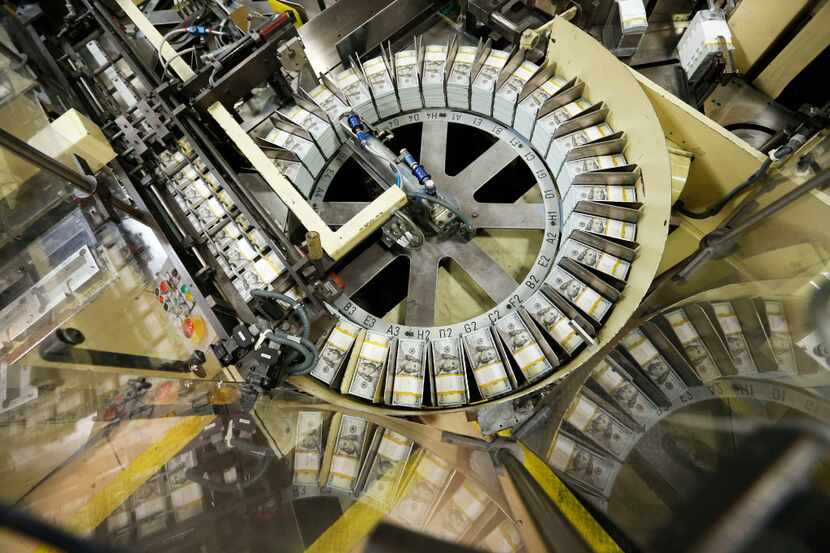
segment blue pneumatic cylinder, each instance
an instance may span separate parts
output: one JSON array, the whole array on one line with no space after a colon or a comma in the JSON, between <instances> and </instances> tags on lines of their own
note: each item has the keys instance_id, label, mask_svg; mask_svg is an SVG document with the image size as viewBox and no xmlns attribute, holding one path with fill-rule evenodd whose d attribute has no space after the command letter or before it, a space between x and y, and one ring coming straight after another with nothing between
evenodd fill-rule
<instances>
[{"instance_id":1,"label":"blue pneumatic cylinder","mask_svg":"<svg viewBox=\"0 0 830 553\"><path fill-rule=\"evenodd\" d=\"M359 116L355 114L351 114L347 116L347 122L351 130L356 133L364 128L363 124Z\"/></svg>"},{"instance_id":2,"label":"blue pneumatic cylinder","mask_svg":"<svg viewBox=\"0 0 830 553\"><path fill-rule=\"evenodd\" d=\"M400 152L400 157L404 163L408 166L416 178L425 188L427 193L434 195L435 193L435 186L430 174L427 171L422 164L420 164L408 150L404 148Z\"/></svg>"},{"instance_id":3,"label":"blue pneumatic cylinder","mask_svg":"<svg viewBox=\"0 0 830 553\"><path fill-rule=\"evenodd\" d=\"M202 25L193 25L186 28L187 32L195 36L205 36L211 33L211 29L208 28Z\"/></svg>"},{"instance_id":4,"label":"blue pneumatic cylinder","mask_svg":"<svg viewBox=\"0 0 830 553\"><path fill-rule=\"evenodd\" d=\"M371 135L371 133L364 124L358 115L354 114L349 114L347 117L347 124L358 140L362 143L366 143Z\"/></svg>"}]
</instances>

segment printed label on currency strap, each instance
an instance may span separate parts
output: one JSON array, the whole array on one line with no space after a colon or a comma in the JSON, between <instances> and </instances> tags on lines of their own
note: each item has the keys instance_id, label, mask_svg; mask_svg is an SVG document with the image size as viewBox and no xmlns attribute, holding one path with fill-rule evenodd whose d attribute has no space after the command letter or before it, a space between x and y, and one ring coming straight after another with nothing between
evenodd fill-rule
<instances>
[{"instance_id":1,"label":"printed label on currency strap","mask_svg":"<svg viewBox=\"0 0 830 553\"><path fill-rule=\"evenodd\" d=\"M422 476L433 485L440 487L444 485L452 472L451 466L438 456L430 452L426 452L418 464L417 473Z\"/></svg>"},{"instance_id":2,"label":"printed label on currency strap","mask_svg":"<svg viewBox=\"0 0 830 553\"><path fill-rule=\"evenodd\" d=\"M792 374L796 374L798 370L790 332L785 312L783 303L775 301L768 300L764 302L770 333L769 339L779 370Z\"/></svg>"},{"instance_id":3,"label":"printed label on currency strap","mask_svg":"<svg viewBox=\"0 0 830 553\"><path fill-rule=\"evenodd\" d=\"M583 339L571 325L569 319L540 291L536 291L527 301L524 305L528 312L551 336L570 356L578 347L584 343Z\"/></svg>"},{"instance_id":4,"label":"printed label on currency strap","mask_svg":"<svg viewBox=\"0 0 830 553\"><path fill-rule=\"evenodd\" d=\"M343 72L338 75L338 85L354 108L365 103L370 100L369 93L367 88L361 76L358 75L356 71L350 69Z\"/></svg>"},{"instance_id":5,"label":"printed label on currency strap","mask_svg":"<svg viewBox=\"0 0 830 553\"><path fill-rule=\"evenodd\" d=\"M399 461L405 459L411 449L412 441L400 434L390 430L386 429L378 449L378 454L394 461Z\"/></svg>"},{"instance_id":6,"label":"printed label on currency strap","mask_svg":"<svg viewBox=\"0 0 830 553\"><path fill-rule=\"evenodd\" d=\"M486 549L495 553L513 553L519 550L522 546L522 542L520 534L514 524L508 520L504 520L484 538L483 542Z\"/></svg>"},{"instance_id":7,"label":"printed label on currency strap","mask_svg":"<svg viewBox=\"0 0 830 553\"><path fill-rule=\"evenodd\" d=\"M436 532L439 536L449 540L457 540L469 529L472 524L484 510L486 503L478 499L473 493L472 486L469 482L465 482L453 495L440 511L433 516Z\"/></svg>"},{"instance_id":8,"label":"printed label on currency strap","mask_svg":"<svg viewBox=\"0 0 830 553\"><path fill-rule=\"evenodd\" d=\"M427 61L445 61L447 56L447 51L445 46L435 45L430 45L425 48L425 54L424 59Z\"/></svg>"},{"instance_id":9,"label":"printed label on currency strap","mask_svg":"<svg viewBox=\"0 0 830 553\"><path fill-rule=\"evenodd\" d=\"M579 263L593 268L600 272L607 274L621 280L625 280L628 274L630 263L617 257L592 247L586 245L573 239L567 239L562 250L564 256L571 258Z\"/></svg>"},{"instance_id":10,"label":"printed label on currency strap","mask_svg":"<svg viewBox=\"0 0 830 553\"><path fill-rule=\"evenodd\" d=\"M583 98L580 98L553 111L549 117L544 118L549 119L555 124L554 128L585 110L591 106L590 102Z\"/></svg>"},{"instance_id":11,"label":"printed label on currency strap","mask_svg":"<svg viewBox=\"0 0 830 553\"><path fill-rule=\"evenodd\" d=\"M356 83L360 84L360 77L357 72L352 69L347 69L337 75L337 79L338 83L341 88L346 87L352 86Z\"/></svg>"},{"instance_id":12,"label":"printed label on currency strap","mask_svg":"<svg viewBox=\"0 0 830 553\"><path fill-rule=\"evenodd\" d=\"M602 123L572 133L557 139L554 142L560 151L568 151L574 148L594 141L614 133L607 123Z\"/></svg>"},{"instance_id":13,"label":"printed label on currency strap","mask_svg":"<svg viewBox=\"0 0 830 553\"><path fill-rule=\"evenodd\" d=\"M442 460L430 452L422 450L424 453L418 462L416 469L416 474L408 486L404 495L392 511L391 515L394 519L406 522L411 528L420 529L426 523L428 515L432 510L452 473L451 468Z\"/></svg>"},{"instance_id":14,"label":"printed label on currency strap","mask_svg":"<svg viewBox=\"0 0 830 553\"><path fill-rule=\"evenodd\" d=\"M400 434L386 429L384 433L371 467L366 486L366 495L371 498L384 503L389 499L402 472L404 463L412 447L412 441Z\"/></svg>"},{"instance_id":15,"label":"printed label on currency strap","mask_svg":"<svg viewBox=\"0 0 830 553\"><path fill-rule=\"evenodd\" d=\"M299 106L295 106L285 112L284 115L291 121L307 130L313 135L317 136L326 127L324 123L312 113Z\"/></svg>"},{"instance_id":16,"label":"printed label on currency strap","mask_svg":"<svg viewBox=\"0 0 830 553\"><path fill-rule=\"evenodd\" d=\"M372 400L387 362L387 357L390 339L384 334L368 331L363 342L358 358L353 379L349 388L349 393L368 400Z\"/></svg>"},{"instance_id":17,"label":"printed label on currency strap","mask_svg":"<svg viewBox=\"0 0 830 553\"><path fill-rule=\"evenodd\" d=\"M447 55L446 48L442 46L428 46L425 51L423 71L423 78L424 82L434 83L443 82L443 73Z\"/></svg>"},{"instance_id":18,"label":"printed label on currency strap","mask_svg":"<svg viewBox=\"0 0 830 553\"><path fill-rule=\"evenodd\" d=\"M603 457L584 447L561 432L557 434L548 463L561 473L599 492L606 497L610 494L617 473L619 469L619 464L613 460Z\"/></svg>"},{"instance_id":19,"label":"printed label on currency strap","mask_svg":"<svg viewBox=\"0 0 830 553\"><path fill-rule=\"evenodd\" d=\"M436 389L437 403L442 406L462 404L467 403L465 375L459 340L452 338L431 340L433 351L433 365Z\"/></svg>"},{"instance_id":20,"label":"printed label on currency strap","mask_svg":"<svg viewBox=\"0 0 830 553\"><path fill-rule=\"evenodd\" d=\"M331 462L328 483L330 487L351 491L359 469L367 423L365 419L348 415L343 415Z\"/></svg>"},{"instance_id":21,"label":"printed label on currency strap","mask_svg":"<svg viewBox=\"0 0 830 553\"><path fill-rule=\"evenodd\" d=\"M722 330L727 334L738 333L742 332L742 328L732 306L729 302L713 302L711 305L717 317Z\"/></svg>"},{"instance_id":22,"label":"printed label on currency strap","mask_svg":"<svg viewBox=\"0 0 830 553\"><path fill-rule=\"evenodd\" d=\"M514 311L496 322L497 330L513 356L526 379L531 381L551 371L553 367L521 318L518 313Z\"/></svg>"},{"instance_id":23,"label":"printed label on currency strap","mask_svg":"<svg viewBox=\"0 0 830 553\"><path fill-rule=\"evenodd\" d=\"M393 388L393 405L422 405L426 361L426 342L422 340L415 340L399 339L398 344L395 365L395 372Z\"/></svg>"},{"instance_id":24,"label":"printed label on currency strap","mask_svg":"<svg viewBox=\"0 0 830 553\"><path fill-rule=\"evenodd\" d=\"M497 95L508 100L515 100L524 85L531 76L535 70L536 66L531 62L526 61L514 71L514 72L505 82L499 90Z\"/></svg>"},{"instance_id":25,"label":"printed label on currency strap","mask_svg":"<svg viewBox=\"0 0 830 553\"><path fill-rule=\"evenodd\" d=\"M681 308L664 314L664 318L670 323L673 331L682 344L683 350L700 379L706 382L722 375L717 366L696 330Z\"/></svg>"},{"instance_id":26,"label":"printed label on currency strap","mask_svg":"<svg viewBox=\"0 0 830 553\"><path fill-rule=\"evenodd\" d=\"M671 399L676 399L686 391L686 385L672 369L666 360L639 329L634 329L622 339L621 343L626 350L635 360L643 370L647 377Z\"/></svg>"},{"instance_id":27,"label":"printed label on currency strap","mask_svg":"<svg viewBox=\"0 0 830 553\"><path fill-rule=\"evenodd\" d=\"M572 176L580 175L584 173L623 166L627 163L622 153L621 154L607 155L590 157L567 162L564 169ZM604 187L616 190L618 188L623 189L627 187ZM626 199L627 200L611 200L614 201L634 201ZM618 195L621 199L624 196Z\"/></svg>"},{"instance_id":28,"label":"printed label on currency strap","mask_svg":"<svg viewBox=\"0 0 830 553\"><path fill-rule=\"evenodd\" d=\"M613 399L615 403L641 425L646 426L659 417L659 411L656 405L628 378L622 375L606 361L602 361L595 370L592 377L597 384Z\"/></svg>"},{"instance_id":29,"label":"printed label on currency strap","mask_svg":"<svg viewBox=\"0 0 830 553\"><path fill-rule=\"evenodd\" d=\"M636 443L638 436L634 431L624 426L603 409L583 395L579 395L566 415L566 420L585 435L599 445L620 458L624 457Z\"/></svg>"},{"instance_id":30,"label":"printed label on currency strap","mask_svg":"<svg viewBox=\"0 0 830 553\"><path fill-rule=\"evenodd\" d=\"M346 109L346 108L339 99L329 89L322 85L320 85L311 91L310 95L315 102L332 118L337 119Z\"/></svg>"},{"instance_id":31,"label":"printed label on currency strap","mask_svg":"<svg viewBox=\"0 0 830 553\"><path fill-rule=\"evenodd\" d=\"M371 68L371 73L367 62L366 66L365 66L369 82L376 95L381 95L393 92L393 87L392 82L385 65L380 58L374 58L380 63L375 63Z\"/></svg>"},{"instance_id":32,"label":"printed label on currency strap","mask_svg":"<svg viewBox=\"0 0 830 553\"><path fill-rule=\"evenodd\" d=\"M716 315L719 325L723 331L727 348L737 372L745 374L757 372L757 368L752 357L739 320L736 315L730 302L713 302L711 305Z\"/></svg>"},{"instance_id":33,"label":"printed label on currency strap","mask_svg":"<svg viewBox=\"0 0 830 553\"><path fill-rule=\"evenodd\" d=\"M319 361L315 367L310 374L328 384L332 384L331 383L344 361L355 340L360 327L353 323L342 318L334 328L325 343L321 351Z\"/></svg>"},{"instance_id":34,"label":"printed label on currency strap","mask_svg":"<svg viewBox=\"0 0 830 553\"><path fill-rule=\"evenodd\" d=\"M456 493L453 498L453 502L462 509L465 515L472 521L476 520L483 512L487 502L487 497L473 485L468 485L466 482Z\"/></svg>"},{"instance_id":35,"label":"printed label on currency strap","mask_svg":"<svg viewBox=\"0 0 830 553\"><path fill-rule=\"evenodd\" d=\"M508 60L509 53L497 50L493 50L483 64L475 81L475 86L485 89L491 89L497 80L499 73Z\"/></svg>"},{"instance_id":36,"label":"printed label on currency strap","mask_svg":"<svg viewBox=\"0 0 830 553\"><path fill-rule=\"evenodd\" d=\"M545 96L540 103L542 103L549 97L551 97L563 88L567 82L564 78L555 75L553 78L549 79L538 88L534 95L538 93ZM538 98L542 96L537 96Z\"/></svg>"},{"instance_id":37,"label":"printed label on currency strap","mask_svg":"<svg viewBox=\"0 0 830 553\"><path fill-rule=\"evenodd\" d=\"M390 514L393 519L403 523L407 526L414 529L418 529L422 528L440 493L439 489L434 488L428 484L419 480L415 480L407 489L407 493L397 503Z\"/></svg>"},{"instance_id":38,"label":"printed label on currency strap","mask_svg":"<svg viewBox=\"0 0 830 553\"><path fill-rule=\"evenodd\" d=\"M404 88L409 88L417 86L417 56L415 50L406 50L408 51L398 52L395 56L395 65L396 69L397 85L399 89Z\"/></svg>"},{"instance_id":39,"label":"printed label on currency strap","mask_svg":"<svg viewBox=\"0 0 830 553\"><path fill-rule=\"evenodd\" d=\"M584 201L631 203L636 202L637 198L636 193L636 189L632 186L594 186L574 185L569 191L568 195L573 197L573 202Z\"/></svg>"},{"instance_id":40,"label":"printed label on currency strap","mask_svg":"<svg viewBox=\"0 0 830 553\"><path fill-rule=\"evenodd\" d=\"M603 236L622 239L629 241L634 241L636 236L636 224L607 218L579 213L572 213L568 221L568 227Z\"/></svg>"},{"instance_id":41,"label":"printed label on currency strap","mask_svg":"<svg viewBox=\"0 0 830 553\"><path fill-rule=\"evenodd\" d=\"M417 63L417 56L415 50L406 50L395 53L395 57L396 67L400 67L413 65Z\"/></svg>"},{"instance_id":42,"label":"printed label on currency strap","mask_svg":"<svg viewBox=\"0 0 830 553\"><path fill-rule=\"evenodd\" d=\"M294 464L294 484L316 484L320 468L322 449L322 413L318 411L299 411L297 420L296 429Z\"/></svg>"},{"instance_id":43,"label":"printed label on currency strap","mask_svg":"<svg viewBox=\"0 0 830 553\"><path fill-rule=\"evenodd\" d=\"M488 398L508 391L512 388L492 335L489 329L485 328L466 334L463 338L475 379L483 397Z\"/></svg>"},{"instance_id":44,"label":"printed label on currency strap","mask_svg":"<svg viewBox=\"0 0 830 553\"><path fill-rule=\"evenodd\" d=\"M454 61L455 64L471 64L474 62L477 51L477 47L473 46L463 46L459 48Z\"/></svg>"},{"instance_id":45,"label":"printed label on currency strap","mask_svg":"<svg viewBox=\"0 0 830 553\"><path fill-rule=\"evenodd\" d=\"M584 283L557 266L556 266L547 277L546 281L556 290L561 293L564 297L597 322L600 322L604 316L612 306L611 302L603 297L597 292Z\"/></svg>"}]
</instances>

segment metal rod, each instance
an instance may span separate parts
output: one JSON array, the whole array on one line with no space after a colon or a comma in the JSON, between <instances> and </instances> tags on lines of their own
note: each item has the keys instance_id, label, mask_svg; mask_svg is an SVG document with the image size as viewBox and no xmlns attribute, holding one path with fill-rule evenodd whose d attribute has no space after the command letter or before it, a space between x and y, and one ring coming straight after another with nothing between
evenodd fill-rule
<instances>
[{"instance_id":1,"label":"metal rod","mask_svg":"<svg viewBox=\"0 0 830 553\"><path fill-rule=\"evenodd\" d=\"M587 544L561 510L551 499L517 458L508 449L500 449L496 454L496 459L505 469L520 495L521 500L530 515L537 530L550 551L565 551L577 553L593 553L592 548Z\"/></svg>"},{"instance_id":2,"label":"metal rod","mask_svg":"<svg viewBox=\"0 0 830 553\"><path fill-rule=\"evenodd\" d=\"M675 275L674 280L683 282L688 280L690 274L711 257L715 254L718 245L737 239L751 228L764 219L776 213L816 189L824 188L830 185L830 169L826 169L820 173L796 188L785 194L777 200L764 207L752 214L732 228L726 227L717 229L708 236L714 235L712 242L699 250L691 257L686 265Z\"/></svg>"},{"instance_id":3,"label":"metal rod","mask_svg":"<svg viewBox=\"0 0 830 553\"><path fill-rule=\"evenodd\" d=\"M7 131L0 129L0 146L4 147L23 159L52 174L68 182L85 193L90 195L95 193L97 187L95 178L87 176L75 171L20 139ZM131 205L116 198L108 196L108 200L114 207L143 222L147 222L147 215Z\"/></svg>"},{"instance_id":4,"label":"metal rod","mask_svg":"<svg viewBox=\"0 0 830 553\"><path fill-rule=\"evenodd\" d=\"M24 55L18 53L4 44L1 40L0 43L0 52L14 62L11 67L16 70L25 65L27 61L27 57Z\"/></svg>"},{"instance_id":5,"label":"metal rod","mask_svg":"<svg viewBox=\"0 0 830 553\"><path fill-rule=\"evenodd\" d=\"M87 194L93 194L96 190L96 183L94 179L81 174L64 165L5 130L0 129L0 145L6 148L25 160L69 182Z\"/></svg>"}]
</instances>

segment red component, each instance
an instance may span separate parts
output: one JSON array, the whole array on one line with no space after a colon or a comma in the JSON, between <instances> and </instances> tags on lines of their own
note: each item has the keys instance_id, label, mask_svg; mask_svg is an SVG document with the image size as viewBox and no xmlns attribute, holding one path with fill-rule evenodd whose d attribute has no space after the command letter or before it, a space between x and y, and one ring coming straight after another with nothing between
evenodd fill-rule
<instances>
[{"instance_id":1,"label":"red component","mask_svg":"<svg viewBox=\"0 0 830 553\"><path fill-rule=\"evenodd\" d=\"M115 419L117 415L117 410L112 406L107 407L102 415L102 421L111 421Z\"/></svg>"},{"instance_id":2,"label":"red component","mask_svg":"<svg viewBox=\"0 0 830 553\"><path fill-rule=\"evenodd\" d=\"M170 287L169 283L165 280L162 280L159 284L158 288L162 294L166 294L170 291Z\"/></svg>"},{"instance_id":3,"label":"red component","mask_svg":"<svg viewBox=\"0 0 830 553\"><path fill-rule=\"evenodd\" d=\"M165 300L163 296L159 295L158 298L159 303L161 303L163 304Z\"/></svg>"},{"instance_id":4,"label":"red component","mask_svg":"<svg viewBox=\"0 0 830 553\"><path fill-rule=\"evenodd\" d=\"M185 337L190 338L194 335L195 327L193 320L189 317L184 319L182 323L182 330Z\"/></svg>"},{"instance_id":5,"label":"red component","mask_svg":"<svg viewBox=\"0 0 830 553\"><path fill-rule=\"evenodd\" d=\"M338 288L342 290L345 289L345 284L341 278L336 273L332 272L330 273L329 274L329 278Z\"/></svg>"},{"instance_id":6,"label":"red component","mask_svg":"<svg viewBox=\"0 0 830 553\"><path fill-rule=\"evenodd\" d=\"M271 22L265 24L257 31L261 38L265 39L275 31L287 23L293 21L293 17L288 14L288 12L283 12Z\"/></svg>"}]
</instances>

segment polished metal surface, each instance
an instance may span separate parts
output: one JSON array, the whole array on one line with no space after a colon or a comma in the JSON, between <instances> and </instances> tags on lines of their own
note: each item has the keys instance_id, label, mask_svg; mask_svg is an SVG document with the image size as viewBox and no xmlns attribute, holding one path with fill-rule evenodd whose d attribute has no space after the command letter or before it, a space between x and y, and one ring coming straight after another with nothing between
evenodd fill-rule
<instances>
[{"instance_id":1,"label":"polished metal surface","mask_svg":"<svg viewBox=\"0 0 830 553\"><path fill-rule=\"evenodd\" d=\"M420 137L420 160L432 175L438 190L448 194L470 218L477 230L485 233L489 230L511 230L537 232L540 236L546 229L554 235L558 234L558 223L551 225L550 221L558 221L558 200L553 183L540 159L528 150L530 145L515 132L498 122L453 110L430 110L396 117L378 124L379 128L390 130L409 124L422 125ZM337 303L356 320L381 319L385 313L367 313L346 298L360 291L399 257L407 257L409 261L408 289L405 312L405 327L436 327L436 296L440 266L451 260L456 263L496 306L503 306L516 297L526 297L532 291L513 276L475 241L463 243L453 239L430 238L423 246L413 252L391 251L377 243L362 252L338 272L346 285L346 297ZM491 203L477 200L475 194L500 172L516 161L526 165L537 178L537 184L527 194L527 198L540 193L546 198L545 202L521 199L511 203ZM460 125L486 132L498 139L479 156L453 175L446 174L449 125ZM314 192L315 206L326 222L332 225L340 224L365 206L367 202L326 201L325 197L345 158L341 155L333 160ZM552 260L556 254L557 240L540 240L540 250L536 256ZM467 322L468 329L489 321L487 312L479 315L474 322ZM383 329L386 322L378 320L374 329ZM544 267L533 265L532 274ZM463 325L456 323L459 333Z\"/></svg>"},{"instance_id":2,"label":"polished metal surface","mask_svg":"<svg viewBox=\"0 0 830 553\"><path fill-rule=\"evenodd\" d=\"M410 23L413 18L435 4L434 0L341 0L301 27L298 32L303 42L309 62L316 73L326 73L338 65L352 52L364 53L390 38L394 33ZM345 40L339 52L338 44Z\"/></svg>"},{"instance_id":3,"label":"polished metal surface","mask_svg":"<svg viewBox=\"0 0 830 553\"><path fill-rule=\"evenodd\" d=\"M788 109L774 101L752 86L740 79L733 79L717 86L704 102L704 114L742 138L757 149L775 133L799 122L799 118Z\"/></svg>"}]
</instances>

